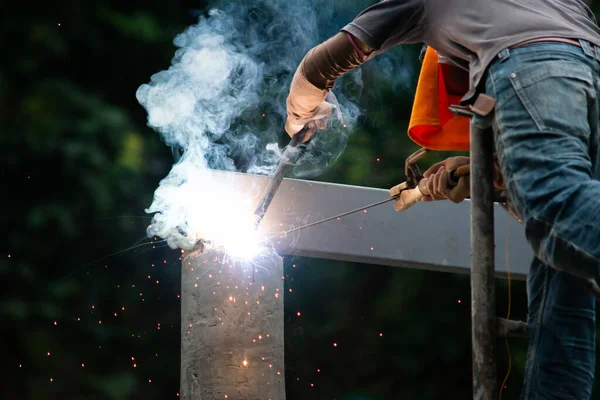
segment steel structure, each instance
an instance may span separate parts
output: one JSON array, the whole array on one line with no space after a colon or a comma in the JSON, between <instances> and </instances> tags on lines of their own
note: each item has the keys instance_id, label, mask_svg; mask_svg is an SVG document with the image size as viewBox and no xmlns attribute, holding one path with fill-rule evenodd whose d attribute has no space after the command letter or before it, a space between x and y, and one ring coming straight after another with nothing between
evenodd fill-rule
<instances>
[{"instance_id":1,"label":"steel structure","mask_svg":"<svg viewBox=\"0 0 600 400\"><path fill-rule=\"evenodd\" d=\"M269 209L260 206L260 196L269 186L271 179L267 177L214 170L215 179L234 179L240 191L254 198L259 210L267 209L258 231L272 248L270 254L250 263L230 267L226 255L213 250L204 254L188 253L182 262L182 342L181 391L183 399L226 398L253 399L260 398L284 399L283 303L282 260L277 255L294 255L446 272L471 274L472 297L473 395L476 400L491 399L496 392L494 343L496 336L527 334L526 324L514 321L497 320L494 314L494 277L505 277L509 266L512 278L525 279L532 255L519 224L500 207L492 205L491 192L492 172L490 138L484 134L472 138L472 167L471 178L479 189L472 188L472 201L455 204L447 201L420 203L402 212L396 212L390 202L320 224L311 224L345 212L386 200L390 195L388 190L291 179L284 179L278 189L268 196Z\"/></svg>"},{"instance_id":2,"label":"steel structure","mask_svg":"<svg viewBox=\"0 0 600 400\"><path fill-rule=\"evenodd\" d=\"M418 204L403 212L395 212L391 204L386 204L336 220L291 233L286 236L285 232L334 215L388 198L389 190L292 179L284 179L271 204L260 227L261 233L270 238L279 255L294 255L373 264L469 274L471 269L470 214L471 201L467 200L459 204L444 201ZM499 205L495 205L493 218L495 231L495 277L505 277L509 267L512 279L524 280L533 256L519 223L507 214ZM265 189L269 181L268 177L229 172L215 171L215 174L237 174L238 189L256 197Z\"/></svg>"},{"instance_id":3,"label":"steel structure","mask_svg":"<svg viewBox=\"0 0 600 400\"><path fill-rule=\"evenodd\" d=\"M495 253L494 246L495 240L493 198L493 132L489 129L483 129L472 123L470 131L471 195L471 263L472 267L470 276L471 280L472 351L473 357L472 379L474 400L492 400L497 393L495 344L496 340L496 307L494 273L495 269Z\"/></svg>"}]
</instances>

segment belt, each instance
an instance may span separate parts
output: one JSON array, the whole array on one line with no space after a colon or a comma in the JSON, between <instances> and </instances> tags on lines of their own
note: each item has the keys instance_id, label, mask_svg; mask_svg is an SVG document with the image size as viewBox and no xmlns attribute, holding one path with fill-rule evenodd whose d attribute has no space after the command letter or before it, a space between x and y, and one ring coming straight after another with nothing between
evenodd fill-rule
<instances>
[{"instance_id":1,"label":"belt","mask_svg":"<svg viewBox=\"0 0 600 400\"><path fill-rule=\"evenodd\" d=\"M512 49L516 48L533 43L542 42L558 42L565 43L581 47L580 41L571 39L558 37L539 37L541 38L536 38L523 41L516 44L508 48Z\"/></svg>"}]
</instances>

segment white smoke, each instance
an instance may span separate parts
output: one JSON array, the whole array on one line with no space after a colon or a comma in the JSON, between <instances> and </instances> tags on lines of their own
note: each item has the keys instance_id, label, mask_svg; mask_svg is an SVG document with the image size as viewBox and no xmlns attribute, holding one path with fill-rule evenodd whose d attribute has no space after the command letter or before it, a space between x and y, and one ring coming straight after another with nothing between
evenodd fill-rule
<instances>
[{"instance_id":1,"label":"white smoke","mask_svg":"<svg viewBox=\"0 0 600 400\"><path fill-rule=\"evenodd\" d=\"M306 52L325 38L318 28L335 26L333 30L339 30L349 19L333 23L331 2L323 0L290 2L285 0L229 1L219 10L213 10L175 38L174 43L178 48L169 69L152 75L150 83L142 85L136 93L138 101L148 111L148 124L160 133L168 146L182 150L183 154L156 190L153 203L146 211L155 214L147 235L163 237L172 248L190 249L198 238L204 238L228 247L238 246L240 241L248 242L246 235L253 236L252 197L236 189L235 177L223 182L222 174L215 178L212 169L268 174L273 170L281 154L278 142L287 143L283 129L286 99L291 78L298 64ZM296 175L306 176L318 174L344 150L349 130L332 121L328 130L314 139L299 163ZM337 91L346 123L353 124L359 110L343 92ZM360 76L358 72L348 78L352 87L360 86ZM316 10L327 20L318 21Z\"/></svg>"}]
</instances>

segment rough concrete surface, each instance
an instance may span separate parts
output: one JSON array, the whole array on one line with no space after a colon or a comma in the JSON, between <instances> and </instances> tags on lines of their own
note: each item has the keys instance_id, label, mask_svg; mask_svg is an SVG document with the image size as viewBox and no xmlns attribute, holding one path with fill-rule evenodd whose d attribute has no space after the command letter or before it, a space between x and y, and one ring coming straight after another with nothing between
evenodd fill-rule
<instances>
[{"instance_id":1,"label":"rough concrete surface","mask_svg":"<svg viewBox=\"0 0 600 400\"><path fill-rule=\"evenodd\" d=\"M220 399L243 400L285 400L284 359L283 260L275 253L264 254L251 261L239 262L230 262L225 254L213 250L205 253L190 253L182 259L182 286L181 397L185 400L207 400Z\"/></svg>"}]
</instances>

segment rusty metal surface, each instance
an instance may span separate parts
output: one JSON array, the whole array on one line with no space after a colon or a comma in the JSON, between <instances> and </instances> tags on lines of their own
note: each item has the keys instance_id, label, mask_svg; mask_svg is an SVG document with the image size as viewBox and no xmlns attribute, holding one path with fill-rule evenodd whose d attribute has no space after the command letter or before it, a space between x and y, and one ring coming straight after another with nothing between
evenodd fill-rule
<instances>
[{"instance_id":1,"label":"rusty metal surface","mask_svg":"<svg viewBox=\"0 0 600 400\"><path fill-rule=\"evenodd\" d=\"M471 256L472 263L471 276L472 351L473 359L472 372L473 400L491 400L497 398L496 365L495 343L496 339L496 310L494 273L495 265L494 235L493 178L493 135L491 131L481 129L471 124L470 144L471 148Z\"/></svg>"}]
</instances>

